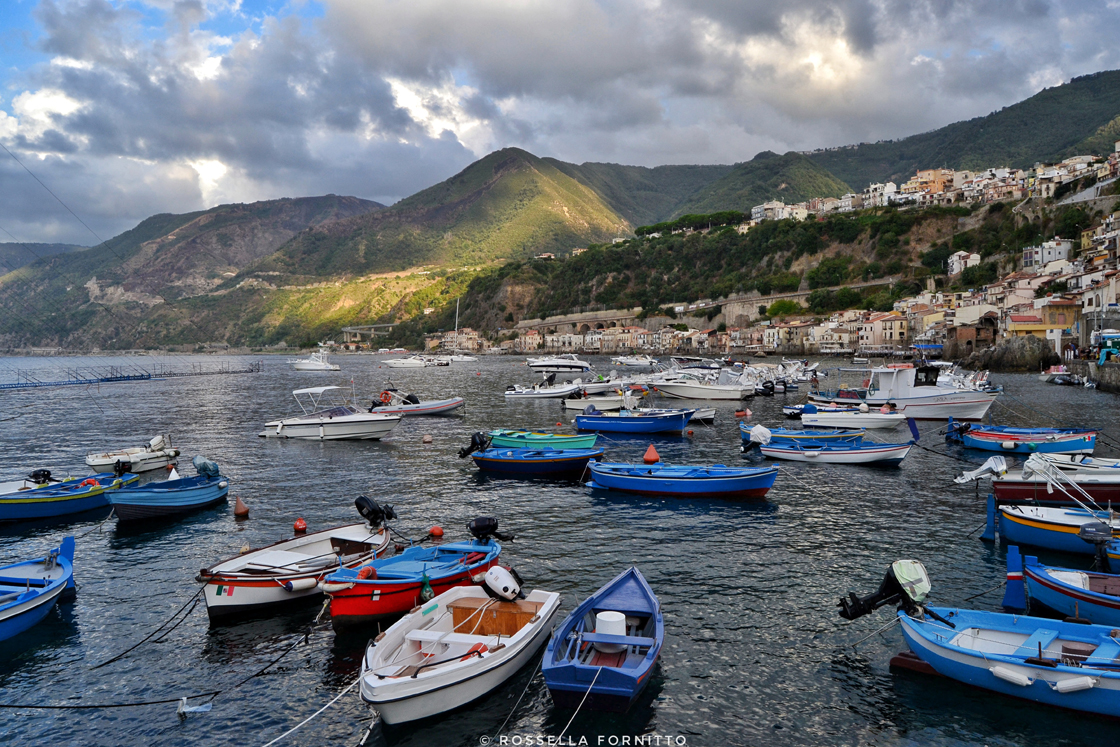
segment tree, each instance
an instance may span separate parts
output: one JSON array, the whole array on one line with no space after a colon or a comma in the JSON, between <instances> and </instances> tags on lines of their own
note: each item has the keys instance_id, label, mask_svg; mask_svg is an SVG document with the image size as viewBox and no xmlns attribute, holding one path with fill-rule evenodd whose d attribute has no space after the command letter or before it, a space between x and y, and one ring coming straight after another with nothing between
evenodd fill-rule
<instances>
[{"instance_id":1,"label":"tree","mask_svg":"<svg viewBox=\"0 0 1120 747\"><path fill-rule=\"evenodd\" d=\"M801 305L794 301L789 299L782 299L772 303L767 310L767 315L771 317L779 317L788 316L800 313L804 309Z\"/></svg>"}]
</instances>

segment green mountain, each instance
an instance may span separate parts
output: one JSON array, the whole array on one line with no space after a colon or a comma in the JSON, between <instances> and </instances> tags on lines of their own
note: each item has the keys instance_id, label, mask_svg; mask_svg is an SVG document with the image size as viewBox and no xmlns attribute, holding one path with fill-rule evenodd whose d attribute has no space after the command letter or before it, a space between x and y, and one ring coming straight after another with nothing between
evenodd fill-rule
<instances>
[{"instance_id":1,"label":"green mountain","mask_svg":"<svg viewBox=\"0 0 1120 747\"><path fill-rule=\"evenodd\" d=\"M43 243L28 243L12 242L10 243L0 243L0 276L45 257L85 250L89 247L69 244Z\"/></svg>"},{"instance_id":2,"label":"green mountain","mask_svg":"<svg viewBox=\"0 0 1120 747\"><path fill-rule=\"evenodd\" d=\"M974 169L1004 166L1027 169L1037 162L1053 162L1072 155L1089 153L1103 155L1112 151L1114 141L1120 137L1120 71L1107 71L1072 79L1069 83L1046 89L1025 100L991 114L899 140L826 149L808 154L814 162L859 190L874 182L905 181L919 169L935 168Z\"/></svg>"},{"instance_id":3,"label":"green mountain","mask_svg":"<svg viewBox=\"0 0 1120 747\"><path fill-rule=\"evenodd\" d=\"M634 226L647 225L665 220L676 212L678 207L697 191L731 171L734 167L725 165L697 165L646 167L590 162L577 165L550 159L544 159L560 170L594 190L610 207Z\"/></svg>"},{"instance_id":4,"label":"green mountain","mask_svg":"<svg viewBox=\"0 0 1120 747\"><path fill-rule=\"evenodd\" d=\"M417 266L443 263L466 264L487 263L500 258L521 258L544 252L562 252L629 234L632 226L589 187L549 162L517 148L507 148L487 155L453 177L416 194L383 211L323 225L304 232L243 276L273 273L299 281L313 277L395 271Z\"/></svg>"},{"instance_id":5,"label":"green mountain","mask_svg":"<svg viewBox=\"0 0 1120 747\"><path fill-rule=\"evenodd\" d=\"M838 197L850 191L849 186L803 155L792 152L780 155L765 150L749 162L737 164L726 174L696 191L674 210L673 216L688 214L708 214L726 210L736 210L749 214L752 207L769 200L781 200L788 204L800 202L815 197Z\"/></svg>"}]
</instances>

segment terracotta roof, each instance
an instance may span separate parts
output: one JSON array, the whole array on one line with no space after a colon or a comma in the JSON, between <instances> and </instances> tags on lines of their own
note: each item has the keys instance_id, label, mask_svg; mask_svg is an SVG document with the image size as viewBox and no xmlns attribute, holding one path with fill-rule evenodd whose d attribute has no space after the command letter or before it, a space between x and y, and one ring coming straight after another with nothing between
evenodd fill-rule
<instances>
[{"instance_id":1,"label":"terracotta roof","mask_svg":"<svg viewBox=\"0 0 1120 747\"><path fill-rule=\"evenodd\" d=\"M1010 318L1011 322L1018 323L1036 323L1041 324L1042 320L1040 316L1026 315L1011 315Z\"/></svg>"}]
</instances>

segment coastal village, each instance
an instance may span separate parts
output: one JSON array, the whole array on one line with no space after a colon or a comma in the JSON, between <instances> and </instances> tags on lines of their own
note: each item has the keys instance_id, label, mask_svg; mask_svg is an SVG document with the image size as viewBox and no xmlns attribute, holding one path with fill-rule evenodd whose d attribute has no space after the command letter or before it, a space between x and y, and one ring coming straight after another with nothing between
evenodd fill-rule
<instances>
[{"instance_id":1,"label":"coastal village","mask_svg":"<svg viewBox=\"0 0 1120 747\"><path fill-rule=\"evenodd\" d=\"M991 347L1003 339L1030 335L1048 340L1057 354L1068 359L1098 343L1099 331L1120 328L1118 249L1120 242L1120 201L1108 200L1112 210L1103 212L1078 236L1060 236L1023 249L1012 272L982 287L957 289L964 271L981 263L981 254L960 250L948 257L945 282L940 290L930 276L923 292L897 300L890 311L851 309L825 316L795 312L763 317L751 326L737 327L719 323L705 329L682 323L643 326L609 323L564 333L543 324L499 337L464 328L429 336L427 348L517 353L538 351L596 353L644 352L734 356L767 354L804 355L862 355L961 358ZM890 206L908 208L995 203L1047 203L1070 194L1070 184L1083 188L1065 199L1079 202L1099 197L1120 175L1120 144L1109 157L1075 156L1054 164L1039 164L1029 170L994 168L976 172L947 169L920 170L903 185L872 183L863 192L788 205L774 200L752 208L750 220L737 227L741 233L766 220L819 218L829 213ZM717 302L676 306L683 319L692 320Z\"/></svg>"}]
</instances>

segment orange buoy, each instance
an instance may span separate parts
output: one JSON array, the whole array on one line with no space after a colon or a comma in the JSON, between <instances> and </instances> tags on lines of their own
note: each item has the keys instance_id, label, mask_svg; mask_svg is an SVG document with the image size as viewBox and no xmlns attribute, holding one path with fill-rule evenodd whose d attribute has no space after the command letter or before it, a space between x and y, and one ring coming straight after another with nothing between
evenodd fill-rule
<instances>
[{"instance_id":1,"label":"orange buoy","mask_svg":"<svg viewBox=\"0 0 1120 747\"><path fill-rule=\"evenodd\" d=\"M561 422L557 422L556 425L558 427L562 427L562 423Z\"/></svg>"},{"instance_id":2,"label":"orange buoy","mask_svg":"<svg viewBox=\"0 0 1120 747\"><path fill-rule=\"evenodd\" d=\"M298 518L294 523L293 527L296 533L305 533L307 529L307 525L306 521L302 518Z\"/></svg>"},{"instance_id":3,"label":"orange buoy","mask_svg":"<svg viewBox=\"0 0 1120 747\"><path fill-rule=\"evenodd\" d=\"M746 411L744 410L738 410L733 414L737 418L745 418L746 416Z\"/></svg>"},{"instance_id":4,"label":"orange buoy","mask_svg":"<svg viewBox=\"0 0 1120 747\"><path fill-rule=\"evenodd\" d=\"M694 430L688 430L687 433L688 436L692 436L694 432L692 431Z\"/></svg>"},{"instance_id":5,"label":"orange buoy","mask_svg":"<svg viewBox=\"0 0 1120 747\"><path fill-rule=\"evenodd\" d=\"M237 495L235 503L234 514L237 519L241 519L248 518L249 513L249 509L243 502L241 498Z\"/></svg>"},{"instance_id":6,"label":"orange buoy","mask_svg":"<svg viewBox=\"0 0 1120 747\"><path fill-rule=\"evenodd\" d=\"M477 372L476 375L481 376L481 372Z\"/></svg>"},{"instance_id":7,"label":"orange buoy","mask_svg":"<svg viewBox=\"0 0 1120 747\"><path fill-rule=\"evenodd\" d=\"M660 456L651 442L643 457L643 462L647 464L653 464L660 461Z\"/></svg>"},{"instance_id":8,"label":"orange buoy","mask_svg":"<svg viewBox=\"0 0 1120 747\"><path fill-rule=\"evenodd\" d=\"M376 569L370 565L360 567L357 576L360 579L376 579L377 577Z\"/></svg>"},{"instance_id":9,"label":"orange buoy","mask_svg":"<svg viewBox=\"0 0 1120 747\"><path fill-rule=\"evenodd\" d=\"M444 531L441 526L435 525L429 530L429 535L433 537L441 537L444 535Z\"/></svg>"},{"instance_id":10,"label":"orange buoy","mask_svg":"<svg viewBox=\"0 0 1120 747\"><path fill-rule=\"evenodd\" d=\"M173 464L167 464L165 468L169 472L173 471L175 469L175 465Z\"/></svg>"}]
</instances>

